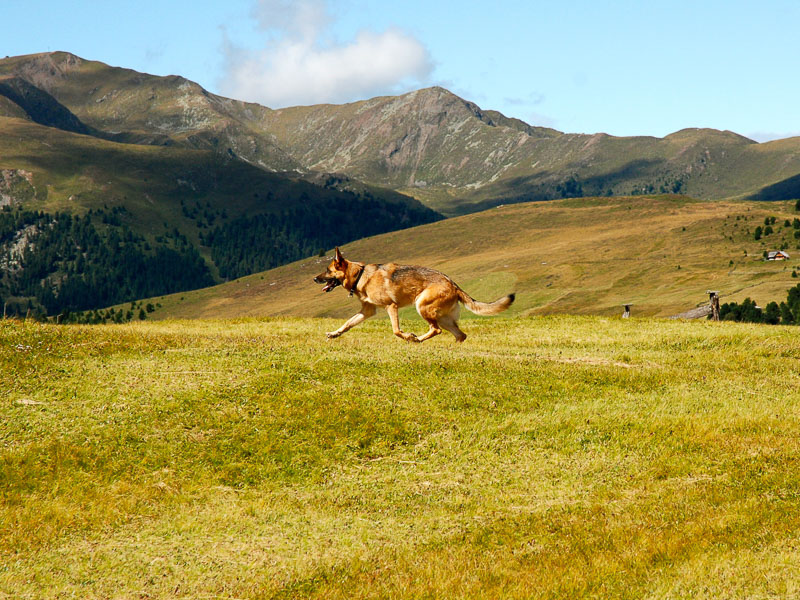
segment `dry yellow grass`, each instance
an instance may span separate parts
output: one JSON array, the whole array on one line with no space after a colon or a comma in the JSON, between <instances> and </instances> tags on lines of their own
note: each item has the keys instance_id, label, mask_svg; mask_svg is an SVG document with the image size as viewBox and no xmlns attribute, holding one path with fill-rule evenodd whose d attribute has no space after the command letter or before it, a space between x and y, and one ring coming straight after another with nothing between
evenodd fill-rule
<instances>
[{"instance_id":1,"label":"dry yellow grass","mask_svg":"<svg viewBox=\"0 0 800 600\"><path fill-rule=\"evenodd\" d=\"M764 203L731 201L703 202L672 196L571 200L506 206L421 227L360 240L343 248L346 257L367 262L394 262L425 265L442 270L478 300L491 300L514 289L519 293L511 315L551 314L555 313L621 315L623 302L634 302L634 315L671 317L707 301L706 290L715 289L723 294L723 302L751 297L764 307L769 301L785 301L787 290L798 282L790 276L800 257L784 262L763 262L762 253L787 244L790 255L796 254L795 228L782 225L797 216L791 203ZM340 289L323 295L311 278L323 269L328 259L313 258L215 287L152 300L163 304L153 318L223 318L276 315L343 317L353 314L359 304ZM776 232L755 242L753 232L769 216L777 216Z\"/></svg>"}]
</instances>

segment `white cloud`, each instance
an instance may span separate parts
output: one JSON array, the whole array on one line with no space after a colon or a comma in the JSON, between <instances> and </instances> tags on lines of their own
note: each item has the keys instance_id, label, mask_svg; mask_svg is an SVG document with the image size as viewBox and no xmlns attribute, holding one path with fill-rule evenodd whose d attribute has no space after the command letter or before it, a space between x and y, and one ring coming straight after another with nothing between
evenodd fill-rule
<instances>
[{"instance_id":1,"label":"white cloud","mask_svg":"<svg viewBox=\"0 0 800 600\"><path fill-rule=\"evenodd\" d=\"M266 36L264 48L256 50L239 48L226 42L226 70L220 86L224 94L239 99L257 102L276 108L294 105L346 102L383 94L394 94L422 84L432 72L432 62L426 48L415 38L394 28L383 32L362 31L352 41L345 43L323 43L331 21L324 2L320 0L303 0L296 2L281 0L261 0L252 12Z\"/></svg>"},{"instance_id":2,"label":"white cloud","mask_svg":"<svg viewBox=\"0 0 800 600\"><path fill-rule=\"evenodd\" d=\"M252 9L252 14L258 22L260 29L265 31L279 34L283 33L313 42L330 20L325 0L258 0Z\"/></svg>"}]
</instances>

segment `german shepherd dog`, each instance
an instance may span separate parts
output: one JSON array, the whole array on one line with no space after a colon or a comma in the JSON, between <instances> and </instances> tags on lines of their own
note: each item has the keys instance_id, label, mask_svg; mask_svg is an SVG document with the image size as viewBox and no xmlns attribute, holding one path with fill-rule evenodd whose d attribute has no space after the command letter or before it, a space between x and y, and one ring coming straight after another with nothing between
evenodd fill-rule
<instances>
[{"instance_id":1,"label":"german shepherd dog","mask_svg":"<svg viewBox=\"0 0 800 600\"><path fill-rule=\"evenodd\" d=\"M464 304L471 312L480 315L494 315L507 309L516 298L513 293L489 303L475 301L447 276L440 272L429 268L393 264L367 264L345 260L337 246L334 257L326 271L314 277L315 283L324 284L323 291L328 293L339 285L361 300L361 310L338 329L326 334L328 338L336 338L376 313L377 307L385 307L395 335L409 342L422 342L439 334L445 329L453 334L458 342L463 342L467 336L458 328L459 302ZM418 312L429 324L429 330L421 336L401 331L399 326L398 309L414 303Z\"/></svg>"}]
</instances>

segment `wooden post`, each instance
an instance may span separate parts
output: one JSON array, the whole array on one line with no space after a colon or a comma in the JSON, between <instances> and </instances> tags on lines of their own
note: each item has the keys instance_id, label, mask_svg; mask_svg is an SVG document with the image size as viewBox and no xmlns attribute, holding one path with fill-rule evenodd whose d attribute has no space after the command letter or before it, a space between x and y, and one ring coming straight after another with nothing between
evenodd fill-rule
<instances>
[{"instance_id":1,"label":"wooden post","mask_svg":"<svg viewBox=\"0 0 800 600\"><path fill-rule=\"evenodd\" d=\"M706 292L709 294L710 303L712 314L712 321L719 321L720 319L719 291L710 291L710 290Z\"/></svg>"},{"instance_id":2,"label":"wooden post","mask_svg":"<svg viewBox=\"0 0 800 600\"><path fill-rule=\"evenodd\" d=\"M631 314L631 312L630 307L634 304L630 303L625 303L624 305L623 303L624 311L622 315L622 318L629 318Z\"/></svg>"}]
</instances>

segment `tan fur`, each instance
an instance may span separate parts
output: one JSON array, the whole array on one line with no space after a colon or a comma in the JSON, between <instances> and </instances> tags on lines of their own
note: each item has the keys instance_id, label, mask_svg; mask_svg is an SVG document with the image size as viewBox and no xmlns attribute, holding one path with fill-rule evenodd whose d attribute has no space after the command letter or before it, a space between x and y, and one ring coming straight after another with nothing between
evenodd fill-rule
<instances>
[{"instance_id":1,"label":"tan fur","mask_svg":"<svg viewBox=\"0 0 800 600\"><path fill-rule=\"evenodd\" d=\"M327 270L314 278L315 283L326 283L324 291L330 291L339 284L361 300L361 311L352 317L341 327L335 331L327 333L327 337L335 338L375 314L377 307L384 307L389 315L394 334L407 341L422 342L441 333L442 329L450 331L460 343L467 337L458 327L459 301L471 311L480 315L495 315L508 308L514 300L514 294L510 294L490 303L476 302L447 276L438 271L424 267L389 264L367 264L346 260L337 247L334 257ZM399 326L398 309L415 303L418 313L429 323L430 329L421 337L401 331Z\"/></svg>"}]
</instances>

